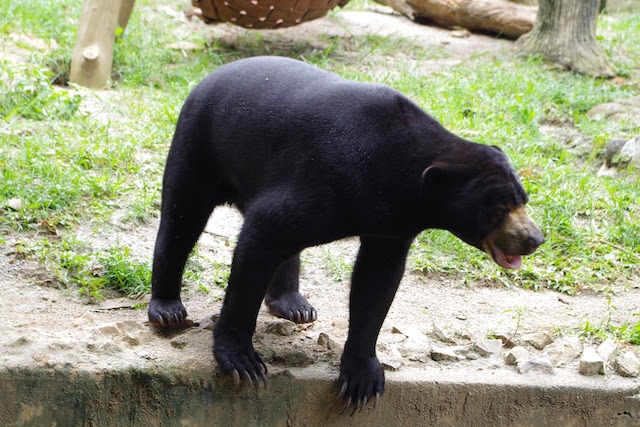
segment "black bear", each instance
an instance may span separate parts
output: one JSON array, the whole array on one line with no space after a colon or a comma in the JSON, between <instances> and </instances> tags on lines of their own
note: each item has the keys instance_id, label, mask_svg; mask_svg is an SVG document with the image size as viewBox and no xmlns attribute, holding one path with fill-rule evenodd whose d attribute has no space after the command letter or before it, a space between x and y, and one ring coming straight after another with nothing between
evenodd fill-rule
<instances>
[{"instance_id":1,"label":"black bear","mask_svg":"<svg viewBox=\"0 0 640 427\"><path fill-rule=\"evenodd\" d=\"M266 380L267 367L251 343L262 299L273 313L298 323L316 320L316 311L299 292L300 253L304 248L358 235L361 243L351 279L349 334L344 347L338 384L345 408L361 409L371 397L379 398L384 388L384 371L376 356L376 339L404 272L407 253L414 237L425 228L446 229L467 243L485 251L503 268L519 268L523 255L532 254L545 238L524 207L528 198L513 167L499 148L466 141L445 130L438 122L397 91L385 86L353 82L290 58L257 57L226 64L209 75L191 92L182 109L166 164L162 194L161 220L154 253L151 298L148 313L151 324L161 327L182 327L188 314L180 300L181 279L186 261L215 206L225 203L236 205L245 218L237 241L223 307L214 328L214 356L222 372L256 384Z\"/></svg>"}]
</instances>

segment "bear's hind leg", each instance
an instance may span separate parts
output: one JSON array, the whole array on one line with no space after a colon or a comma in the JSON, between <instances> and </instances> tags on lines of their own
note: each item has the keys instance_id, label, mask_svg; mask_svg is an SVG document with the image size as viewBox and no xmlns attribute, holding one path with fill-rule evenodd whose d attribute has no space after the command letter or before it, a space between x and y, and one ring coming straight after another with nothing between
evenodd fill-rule
<instances>
[{"instance_id":1,"label":"bear's hind leg","mask_svg":"<svg viewBox=\"0 0 640 427\"><path fill-rule=\"evenodd\" d=\"M300 254L298 253L281 264L270 284L264 301L270 312L274 315L281 318L287 319L296 323L308 323L317 320L317 311L299 291Z\"/></svg>"},{"instance_id":2,"label":"bear's hind leg","mask_svg":"<svg viewBox=\"0 0 640 427\"><path fill-rule=\"evenodd\" d=\"M203 137L194 131L184 131L185 127L189 130L188 123L179 122L175 137L168 157L163 181L161 219L154 251L151 283L152 289L148 311L149 321L153 326L168 327L182 327L186 325L187 312L181 301L180 294L183 271L189 255L206 225L208 219L215 206L224 202L225 198L222 189L222 181L210 159L189 144L192 140L200 141Z\"/></svg>"}]
</instances>

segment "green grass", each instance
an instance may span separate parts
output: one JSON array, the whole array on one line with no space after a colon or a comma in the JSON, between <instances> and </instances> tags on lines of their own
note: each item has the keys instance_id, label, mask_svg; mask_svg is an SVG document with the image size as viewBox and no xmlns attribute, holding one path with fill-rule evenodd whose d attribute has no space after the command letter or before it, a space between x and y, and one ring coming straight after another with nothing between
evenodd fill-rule
<instances>
[{"instance_id":1,"label":"green grass","mask_svg":"<svg viewBox=\"0 0 640 427\"><path fill-rule=\"evenodd\" d=\"M411 41L375 35L292 40L278 32L262 33L248 32L233 43L212 40L204 26L186 32L183 22L157 10L155 1L138 1L127 30L116 39L111 91L100 93L53 85L66 79L81 5L60 0L37 0L31 3L7 2L0 3L0 42L8 45L12 34L23 33L58 42L59 49L42 53L21 44L22 61L0 60L0 243L9 235L21 235L28 254L53 268L61 284L98 298L104 289L118 288L130 296L148 291L148 259L139 259L127 248L111 248L104 253L92 254L73 232L88 221L98 227L109 227L109 218L116 212L126 212L125 221L142 223L157 216L163 164L182 103L193 86L217 66L239 58L269 53L295 57L359 81L383 82L403 92L454 132L479 142L500 145L512 159L530 195L529 211L547 235L547 243L517 272L496 268L488 257L443 231L424 231L414 244L409 266L416 274L435 275L447 274L464 282L487 281L535 289L548 288L572 294L584 289L611 291L640 280L640 180L638 171L626 170L615 179L596 176L606 142L613 136L633 137L640 129L628 122L591 120L585 113L600 102L638 95L640 71L640 17L632 14L609 15L599 21L600 42L626 80L619 82L600 80L561 71L535 58L527 59L479 54L455 66L425 75L419 64L448 56L442 47L422 47ZM206 291L211 285L224 286L228 277L228 265L198 266L198 257L185 279ZM87 115L83 106L99 96L107 107L103 118ZM187 54L165 47L178 41L188 41L203 47ZM571 148L577 137L590 141L586 149ZM349 273L345 266L334 262L334 273L340 277ZM22 208L16 211L6 206L10 199L21 199ZM179 11L183 3L172 0L166 2ZM630 324L624 333L637 333L638 326ZM354 1L349 8L363 7L363 2ZM96 276L95 265L105 274Z\"/></svg>"},{"instance_id":2,"label":"green grass","mask_svg":"<svg viewBox=\"0 0 640 427\"><path fill-rule=\"evenodd\" d=\"M608 312L606 317L597 322L589 321L585 321L581 326L580 335L586 338L595 338L602 339L611 338L618 341L626 342L640 346L640 313L630 313L627 320L624 321L619 325L614 324L611 319L612 313L618 309L612 305L609 298L608 305Z\"/></svg>"}]
</instances>

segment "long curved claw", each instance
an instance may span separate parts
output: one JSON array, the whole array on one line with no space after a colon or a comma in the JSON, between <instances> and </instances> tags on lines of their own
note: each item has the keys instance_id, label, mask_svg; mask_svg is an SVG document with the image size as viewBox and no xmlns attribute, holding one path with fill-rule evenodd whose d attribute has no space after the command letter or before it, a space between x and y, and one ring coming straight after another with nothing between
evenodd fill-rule
<instances>
[{"instance_id":1,"label":"long curved claw","mask_svg":"<svg viewBox=\"0 0 640 427\"><path fill-rule=\"evenodd\" d=\"M344 414L349 407L350 407L352 400L353 399L349 396L346 401L345 405L340 413L340 415Z\"/></svg>"},{"instance_id":2,"label":"long curved claw","mask_svg":"<svg viewBox=\"0 0 640 427\"><path fill-rule=\"evenodd\" d=\"M240 375L237 369L233 369L232 373L231 371L232 378L233 376L235 386L238 387L239 387L240 383Z\"/></svg>"},{"instance_id":3,"label":"long curved claw","mask_svg":"<svg viewBox=\"0 0 640 427\"><path fill-rule=\"evenodd\" d=\"M252 380L251 376L248 371L245 370L243 373L243 379L247 381L248 382L250 386L254 386L253 380Z\"/></svg>"},{"instance_id":4,"label":"long curved claw","mask_svg":"<svg viewBox=\"0 0 640 427\"><path fill-rule=\"evenodd\" d=\"M339 400L343 398L347 389L348 385L347 381L346 383L345 381L342 385L341 389L336 400Z\"/></svg>"},{"instance_id":5,"label":"long curved claw","mask_svg":"<svg viewBox=\"0 0 640 427\"><path fill-rule=\"evenodd\" d=\"M266 365L263 364L264 367L265 365L265 371L260 371L260 375L264 385L264 388L267 389L268 387L268 383L267 378L265 374L266 374Z\"/></svg>"}]
</instances>

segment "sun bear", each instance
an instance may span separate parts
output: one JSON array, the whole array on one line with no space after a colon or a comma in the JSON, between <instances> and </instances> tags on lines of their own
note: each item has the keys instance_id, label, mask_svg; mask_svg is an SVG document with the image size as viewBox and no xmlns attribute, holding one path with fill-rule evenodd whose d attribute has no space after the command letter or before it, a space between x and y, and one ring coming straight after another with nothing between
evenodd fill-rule
<instances>
[{"instance_id":1,"label":"sun bear","mask_svg":"<svg viewBox=\"0 0 640 427\"><path fill-rule=\"evenodd\" d=\"M267 367L251 343L258 312L263 300L273 314L299 323L316 321L317 311L299 292L300 252L305 248L352 236L360 237L360 246L351 279L349 330L342 357L338 383L345 408L361 409L371 397L377 400L384 390L384 371L376 356L376 340L404 272L407 254L415 235L428 228L446 229L463 241L489 254L503 268L520 268L523 255L531 254L545 241L541 231L525 210L528 197L513 167L499 148L467 141L451 133L402 94L386 86L351 81L296 60L277 57L256 57L222 65L196 86L186 100L179 117L164 173L160 224L153 258L152 295L148 310L150 323L159 327L181 327L188 315L180 299L181 279L187 259L216 205L234 204L244 216L233 259L223 307L214 328L214 356L222 373L256 384L266 379Z\"/></svg>"}]
</instances>

